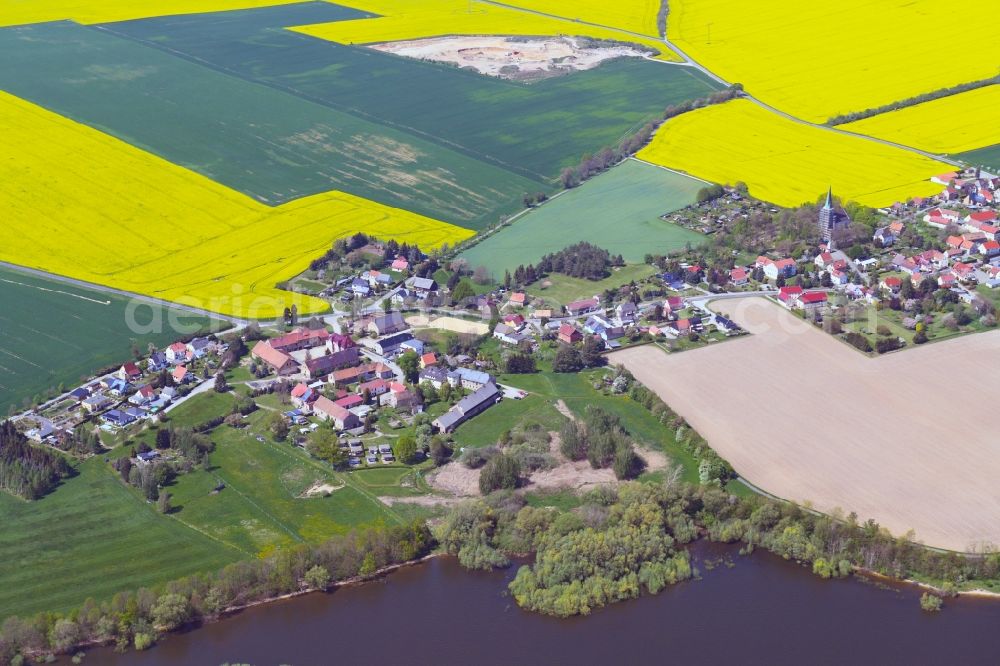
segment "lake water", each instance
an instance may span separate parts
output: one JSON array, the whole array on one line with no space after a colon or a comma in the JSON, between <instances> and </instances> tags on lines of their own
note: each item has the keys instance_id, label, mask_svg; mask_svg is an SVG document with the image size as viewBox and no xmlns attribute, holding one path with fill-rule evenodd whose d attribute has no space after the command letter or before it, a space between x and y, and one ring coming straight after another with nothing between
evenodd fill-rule
<instances>
[{"instance_id":1,"label":"lake water","mask_svg":"<svg viewBox=\"0 0 1000 666\"><path fill-rule=\"evenodd\" d=\"M822 581L803 568L763 552L741 558L731 547L699 546L695 558L704 578L669 588L662 593L600 610L588 617L561 620L524 612L505 593L515 569L490 573L467 572L453 558L441 558L393 573L380 582L344 589L328 595L317 594L257 608L194 631L169 637L149 652L118 655L106 649L90 653L84 663L112 666L218 666L226 662L271 665L380 664L434 665L615 664L994 664L1000 664L1000 602L974 599L948 600L942 613L930 614L920 611L917 589L879 586L854 580ZM721 557L733 563L707 570L704 560Z\"/></svg>"}]
</instances>

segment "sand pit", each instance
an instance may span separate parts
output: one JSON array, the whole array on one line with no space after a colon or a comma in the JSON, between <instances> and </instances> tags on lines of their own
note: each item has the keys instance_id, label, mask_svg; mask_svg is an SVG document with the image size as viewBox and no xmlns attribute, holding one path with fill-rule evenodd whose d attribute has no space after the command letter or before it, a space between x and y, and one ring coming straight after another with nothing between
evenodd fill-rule
<instances>
[{"instance_id":1,"label":"sand pit","mask_svg":"<svg viewBox=\"0 0 1000 666\"><path fill-rule=\"evenodd\" d=\"M469 321L453 317L439 317L432 319L422 315L414 315L405 318L406 323L415 328L430 328L446 330L458 333L479 335L483 335L489 333L489 327L486 323Z\"/></svg>"},{"instance_id":2,"label":"sand pit","mask_svg":"<svg viewBox=\"0 0 1000 666\"><path fill-rule=\"evenodd\" d=\"M1000 412L994 405L1000 390L1000 375L992 371L1000 357L1000 331L968 336L874 359L867 358L762 298L718 302L712 307L729 315L755 335L711 347L670 355L650 345L613 353L609 361L624 365L684 417L749 481L776 495L830 511L836 508L856 512L861 520L873 518L899 536L913 529L919 542L950 549L969 551L987 542L1000 545Z\"/></svg>"},{"instance_id":3,"label":"sand pit","mask_svg":"<svg viewBox=\"0 0 1000 666\"><path fill-rule=\"evenodd\" d=\"M482 74L513 80L524 81L542 79L594 68L607 60L623 57L644 57L644 53L636 48L591 40L567 37L539 38L517 38L498 36L451 36L445 37L375 44L369 48L412 58L448 63L473 69Z\"/></svg>"}]
</instances>

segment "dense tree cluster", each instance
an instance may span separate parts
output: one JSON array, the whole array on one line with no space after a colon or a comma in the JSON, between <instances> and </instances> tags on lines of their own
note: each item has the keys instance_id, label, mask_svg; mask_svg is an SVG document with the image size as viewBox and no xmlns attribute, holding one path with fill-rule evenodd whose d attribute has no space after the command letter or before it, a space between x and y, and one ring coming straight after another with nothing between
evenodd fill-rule
<instances>
[{"instance_id":1,"label":"dense tree cluster","mask_svg":"<svg viewBox=\"0 0 1000 666\"><path fill-rule=\"evenodd\" d=\"M611 267L624 265L624 258L620 255L612 257L608 251L587 242L579 242L554 253L546 255L534 266L532 272L536 279L548 273L557 273L581 279L600 280L609 276ZM514 275L514 281L519 284L528 284L530 275L523 274L529 269L519 266Z\"/></svg>"},{"instance_id":2,"label":"dense tree cluster","mask_svg":"<svg viewBox=\"0 0 1000 666\"><path fill-rule=\"evenodd\" d=\"M479 480L480 491L484 494L488 494L497 490L504 489L512 490L518 486L520 482L521 469L518 460L514 456L501 452L492 457L483 465Z\"/></svg>"},{"instance_id":3,"label":"dense tree cluster","mask_svg":"<svg viewBox=\"0 0 1000 666\"><path fill-rule=\"evenodd\" d=\"M433 546L433 537L422 522L403 526L373 529L334 538L315 546L300 545L283 550L271 558L239 561L214 574L195 575L168 583L158 588L119 592L109 601L98 603L91 599L67 614L43 613L29 619L9 617L0 628L0 664L10 663L17 655L35 656L53 653L67 653L82 645L96 643L144 649L152 645L160 634L177 628L217 617L229 610L281 595L313 589L325 589L331 582L370 576L387 566L413 560L426 555Z\"/></svg>"},{"instance_id":4,"label":"dense tree cluster","mask_svg":"<svg viewBox=\"0 0 1000 666\"><path fill-rule=\"evenodd\" d=\"M587 336L579 347L568 345L560 345L553 362L553 371L557 373L574 373L586 368L598 367L606 364L606 359L602 354L605 345L599 339L592 336Z\"/></svg>"},{"instance_id":5,"label":"dense tree cluster","mask_svg":"<svg viewBox=\"0 0 1000 666\"><path fill-rule=\"evenodd\" d=\"M62 455L31 445L23 433L19 432L12 421L8 420L0 423L0 490L30 500L37 499L54 489L61 479L71 475L71 468Z\"/></svg>"},{"instance_id":6,"label":"dense tree cluster","mask_svg":"<svg viewBox=\"0 0 1000 666\"><path fill-rule=\"evenodd\" d=\"M591 405L587 407L582 421L568 421L562 426L560 448L563 455L572 460L588 460L593 468L601 468L612 467L618 479L634 478L642 469L642 460L636 455L634 444L622 420L618 415L598 406Z\"/></svg>"}]
</instances>

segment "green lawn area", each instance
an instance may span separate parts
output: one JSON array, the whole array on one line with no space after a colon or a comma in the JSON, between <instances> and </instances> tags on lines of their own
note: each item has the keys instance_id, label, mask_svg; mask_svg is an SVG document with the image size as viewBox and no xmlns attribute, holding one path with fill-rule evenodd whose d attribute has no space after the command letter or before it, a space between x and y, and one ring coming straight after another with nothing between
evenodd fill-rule
<instances>
[{"instance_id":1,"label":"green lawn area","mask_svg":"<svg viewBox=\"0 0 1000 666\"><path fill-rule=\"evenodd\" d=\"M217 447L211 455L211 471L195 471L180 478L168 491L175 495L176 518L209 533L249 554L265 555L278 548L300 542L316 542L357 527L391 521L391 515L362 489L345 484L345 477L287 443L275 443L268 437L261 443L254 436L263 430L261 424L268 412L260 411L251 415L248 428L237 430L222 425L210 434ZM304 497L303 492L317 481L339 488L327 496ZM210 492L221 480L227 487L216 495Z\"/></svg>"},{"instance_id":2,"label":"green lawn area","mask_svg":"<svg viewBox=\"0 0 1000 666\"><path fill-rule=\"evenodd\" d=\"M130 347L134 342L144 353L148 342L163 347L181 336L168 325L173 320L186 327L208 328L211 320L161 308L139 307L134 310L135 322L151 331L137 333L130 330L126 317L129 302L127 298L82 288L0 267L0 414L6 414L11 407L22 407L22 401L55 389L61 383L70 388L100 369L131 359Z\"/></svg>"},{"instance_id":3,"label":"green lawn area","mask_svg":"<svg viewBox=\"0 0 1000 666\"><path fill-rule=\"evenodd\" d=\"M224 416L230 414L236 401L232 393L216 393L213 389L189 398L176 408L168 413L169 423L175 427L191 427L199 425L219 416Z\"/></svg>"},{"instance_id":4,"label":"green lawn area","mask_svg":"<svg viewBox=\"0 0 1000 666\"><path fill-rule=\"evenodd\" d=\"M27 614L45 610L65 610L84 601L88 596L104 600L119 591L157 584L197 572L216 569L243 556L239 551L185 526L179 520L159 515L154 507L117 479L114 472L99 458L92 458L78 466L79 474L63 483L56 491L38 501L25 502L0 492L0 514L3 518L0 534L0 618L13 614Z\"/></svg>"},{"instance_id":5,"label":"green lawn area","mask_svg":"<svg viewBox=\"0 0 1000 666\"><path fill-rule=\"evenodd\" d=\"M632 281L637 282L654 274L656 268L647 264L630 264L613 271L610 277L597 281L575 278L555 273L551 274L544 279L533 284L526 289L529 295L543 299L550 306L564 305L573 301L601 294L604 290L619 287Z\"/></svg>"},{"instance_id":6,"label":"green lawn area","mask_svg":"<svg viewBox=\"0 0 1000 666\"><path fill-rule=\"evenodd\" d=\"M495 444L505 430L512 429L519 425L540 424L549 430L559 430L565 418L555 408L550 400L538 395L530 395L521 400L507 399L461 425L454 433L453 437L459 447L481 447Z\"/></svg>"},{"instance_id":7,"label":"green lawn area","mask_svg":"<svg viewBox=\"0 0 1000 666\"><path fill-rule=\"evenodd\" d=\"M473 267L485 265L497 279L507 270L513 272L518 265L538 262L545 254L558 251L575 242L588 241L616 255L621 254L627 262L641 263L647 253L661 254L704 242L705 236L658 218L662 215L694 203L696 192L706 185L700 181L634 160L627 161L544 204L461 254Z\"/></svg>"},{"instance_id":8,"label":"green lawn area","mask_svg":"<svg viewBox=\"0 0 1000 666\"><path fill-rule=\"evenodd\" d=\"M663 451L675 463L683 467L682 479L694 483L699 482L697 461L676 442L673 430L662 424L646 409L626 396L605 395L593 388L592 381L602 375L604 371L593 371L578 374L540 373L532 375L504 375L499 381L535 394L547 403L562 399L570 410L579 417L583 415L588 405L598 405L620 416L632 436L645 447Z\"/></svg>"}]
</instances>

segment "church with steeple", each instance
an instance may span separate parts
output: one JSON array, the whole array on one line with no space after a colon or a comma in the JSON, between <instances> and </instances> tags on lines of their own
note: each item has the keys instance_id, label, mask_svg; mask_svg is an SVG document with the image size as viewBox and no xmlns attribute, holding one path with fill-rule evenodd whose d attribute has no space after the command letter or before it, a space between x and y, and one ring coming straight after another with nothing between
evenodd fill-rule
<instances>
[{"instance_id":1,"label":"church with steeple","mask_svg":"<svg viewBox=\"0 0 1000 666\"><path fill-rule=\"evenodd\" d=\"M847 227L850 223L850 219L845 211L834 203L831 187L828 191L825 201L819 211L818 220L818 225L821 238L828 246L828 250L835 249L835 243L832 238L836 229Z\"/></svg>"}]
</instances>

